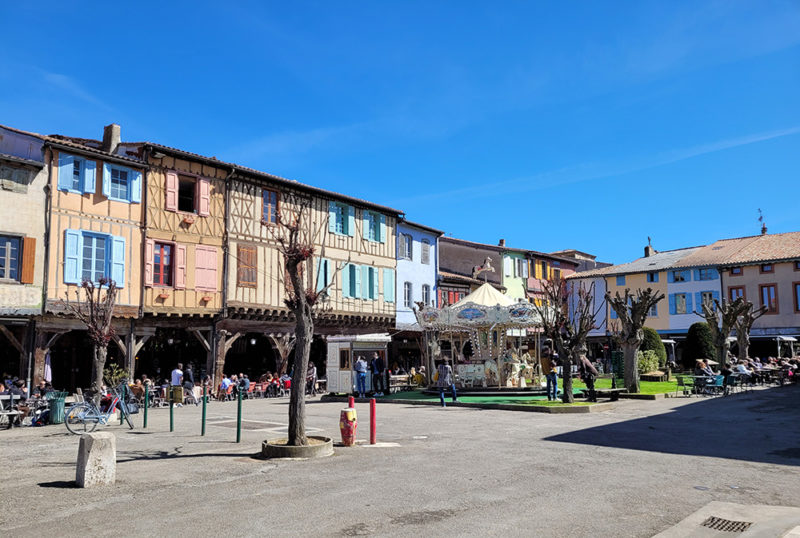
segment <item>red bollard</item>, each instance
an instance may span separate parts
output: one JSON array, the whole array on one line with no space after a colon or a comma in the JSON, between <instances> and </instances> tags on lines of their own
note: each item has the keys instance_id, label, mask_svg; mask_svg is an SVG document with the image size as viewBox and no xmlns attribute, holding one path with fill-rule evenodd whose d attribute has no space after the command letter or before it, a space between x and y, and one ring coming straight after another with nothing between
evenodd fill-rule
<instances>
[{"instance_id":1,"label":"red bollard","mask_svg":"<svg viewBox=\"0 0 800 538\"><path fill-rule=\"evenodd\" d=\"M370 401L370 444L376 444L376 401L373 397Z\"/></svg>"},{"instance_id":2,"label":"red bollard","mask_svg":"<svg viewBox=\"0 0 800 538\"><path fill-rule=\"evenodd\" d=\"M355 406L355 400L353 396L349 396L348 401L348 407L350 408L354 408Z\"/></svg>"}]
</instances>

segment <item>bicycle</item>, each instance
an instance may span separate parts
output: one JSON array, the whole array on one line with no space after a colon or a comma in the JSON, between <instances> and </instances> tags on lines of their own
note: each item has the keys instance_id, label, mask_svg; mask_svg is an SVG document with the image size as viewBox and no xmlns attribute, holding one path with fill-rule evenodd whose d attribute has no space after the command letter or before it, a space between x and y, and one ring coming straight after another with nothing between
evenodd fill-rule
<instances>
[{"instance_id":1,"label":"bicycle","mask_svg":"<svg viewBox=\"0 0 800 538\"><path fill-rule=\"evenodd\" d=\"M72 405L66 412L64 422L68 431L74 434L90 433L95 430L98 424L107 424L115 409L119 407L121 413L127 422L130 429L134 428L126 403L122 401L121 393L124 393L124 386L120 385L117 389L112 389L106 402L101 401L101 405L105 411L97 407L92 399Z\"/></svg>"}]
</instances>

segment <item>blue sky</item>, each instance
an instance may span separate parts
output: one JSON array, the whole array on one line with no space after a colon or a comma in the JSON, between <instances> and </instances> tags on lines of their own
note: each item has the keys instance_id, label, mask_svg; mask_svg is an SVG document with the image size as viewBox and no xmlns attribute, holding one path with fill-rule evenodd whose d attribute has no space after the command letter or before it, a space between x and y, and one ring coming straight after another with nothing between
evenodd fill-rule
<instances>
[{"instance_id":1,"label":"blue sky","mask_svg":"<svg viewBox=\"0 0 800 538\"><path fill-rule=\"evenodd\" d=\"M37 132L99 138L106 123L121 123L123 141L149 140L216 157L400 209L408 218L443 230L454 237L544 251L577 248L617 264L640 256L649 235L658 250L705 244L720 238L758 234L757 209L762 208L770 232L800 231L800 3L794 0L712 1L660 2L294 2L0 2L0 20L6 21L0 56L0 123Z\"/></svg>"}]
</instances>

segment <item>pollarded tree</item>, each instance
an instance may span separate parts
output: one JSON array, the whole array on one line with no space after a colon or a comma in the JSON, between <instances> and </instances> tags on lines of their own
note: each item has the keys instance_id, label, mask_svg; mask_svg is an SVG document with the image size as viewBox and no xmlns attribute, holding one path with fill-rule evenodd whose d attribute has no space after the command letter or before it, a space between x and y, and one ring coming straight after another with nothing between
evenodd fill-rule
<instances>
[{"instance_id":1,"label":"pollarded tree","mask_svg":"<svg viewBox=\"0 0 800 538\"><path fill-rule=\"evenodd\" d=\"M752 303L747 301L748 308L742 312L734 324L738 347L738 356L739 360L746 360L749 356L750 332L755 321L766 313L768 308L765 304L756 309Z\"/></svg>"},{"instance_id":2,"label":"pollarded tree","mask_svg":"<svg viewBox=\"0 0 800 538\"><path fill-rule=\"evenodd\" d=\"M344 266L337 268L331 267L326 280L323 275L326 269L318 267L316 273L317 285L307 288L304 278L305 266L315 255L314 234L311 230L311 211L310 202L304 198L286 202L276 216L277 226L268 228L278 244L278 249L283 258L286 271L286 279L284 283L286 294L284 301L295 317L294 357L289 406L289 422L287 446L304 446L309 444L305 429L305 390L311 343L313 338L316 313L320 310L336 275Z\"/></svg>"},{"instance_id":3,"label":"pollarded tree","mask_svg":"<svg viewBox=\"0 0 800 538\"><path fill-rule=\"evenodd\" d=\"M67 299L60 302L71 313L86 325L88 334L93 344L93 355L91 381L91 388L95 402L98 405L102 391L104 370L107 356L108 345L115 333L112 324L113 315L117 294L116 282L104 277L99 279L97 287L92 281L84 279L79 288L75 290L75 301L70 300L69 293L65 293ZM104 285L108 287L103 290Z\"/></svg>"},{"instance_id":4,"label":"pollarded tree","mask_svg":"<svg viewBox=\"0 0 800 538\"><path fill-rule=\"evenodd\" d=\"M627 287L622 297L618 291L612 298L610 292L606 292L606 300L617 315L620 327L617 336L624 353L624 369L625 385L628 392L633 393L638 393L640 389L637 356L641 344L644 338L643 328L647 317L653 306L666 297L661 291L655 291L650 288L644 290L638 289L633 295Z\"/></svg>"},{"instance_id":5,"label":"pollarded tree","mask_svg":"<svg viewBox=\"0 0 800 538\"><path fill-rule=\"evenodd\" d=\"M703 312L695 312L699 316L704 317L709 327L716 353L716 359L721 368L727 365L727 358L730 345L728 339L738 318L753 306L742 297L738 297L735 301L729 302L724 299L722 301L716 300L703 302L701 306Z\"/></svg>"},{"instance_id":6,"label":"pollarded tree","mask_svg":"<svg viewBox=\"0 0 800 538\"><path fill-rule=\"evenodd\" d=\"M580 355L587 353L586 337L595 326L596 317L604 305L596 309L594 303L594 281L587 287L584 282L570 281L554 277L544 282L542 286L544 298L532 304L540 319L544 335L551 340L560 357L563 375L562 400L565 404L574 402L571 373L573 364L580 364Z\"/></svg>"}]
</instances>

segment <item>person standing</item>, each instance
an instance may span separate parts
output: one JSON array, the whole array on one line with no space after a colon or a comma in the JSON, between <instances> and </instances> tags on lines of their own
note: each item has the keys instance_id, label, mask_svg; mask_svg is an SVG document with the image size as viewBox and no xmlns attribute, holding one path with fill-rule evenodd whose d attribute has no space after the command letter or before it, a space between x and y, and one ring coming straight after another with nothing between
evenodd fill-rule
<instances>
[{"instance_id":1,"label":"person standing","mask_svg":"<svg viewBox=\"0 0 800 538\"><path fill-rule=\"evenodd\" d=\"M384 361L377 352L373 352L373 357L371 362L373 391L374 391L376 396L383 396L384 392L384 372L385 368Z\"/></svg>"},{"instance_id":2,"label":"person standing","mask_svg":"<svg viewBox=\"0 0 800 538\"><path fill-rule=\"evenodd\" d=\"M366 378L368 366L366 361L364 360L363 356L359 356L354 366L357 378L357 390L359 397L364 398L366 390Z\"/></svg>"},{"instance_id":3,"label":"person standing","mask_svg":"<svg viewBox=\"0 0 800 538\"><path fill-rule=\"evenodd\" d=\"M545 376L547 385L547 395L548 401L556 400L558 395L558 384L556 364L553 359L552 352L548 346L544 346L542 349L540 361L542 371Z\"/></svg>"},{"instance_id":4,"label":"person standing","mask_svg":"<svg viewBox=\"0 0 800 538\"><path fill-rule=\"evenodd\" d=\"M591 362L587 358L584 354L580 354L580 370L581 376L588 389L589 389L588 400L593 402L597 401L595 390L595 380L598 374L597 370Z\"/></svg>"},{"instance_id":5,"label":"person standing","mask_svg":"<svg viewBox=\"0 0 800 538\"><path fill-rule=\"evenodd\" d=\"M450 388L452 395L452 402L458 402L457 397L456 388L454 383L453 372L452 368L446 359L445 361L438 366L437 371L437 386L439 390L441 406L446 408L444 392L446 388Z\"/></svg>"},{"instance_id":6,"label":"person standing","mask_svg":"<svg viewBox=\"0 0 800 538\"><path fill-rule=\"evenodd\" d=\"M172 398L174 394L174 390L173 387L181 387L181 394L183 394L183 367L182 363L178 363L175 369L171 373L171 391L170 398ZM173 402L176 406L182 407L182 402Z\"/></svg>"}]
</instances>

